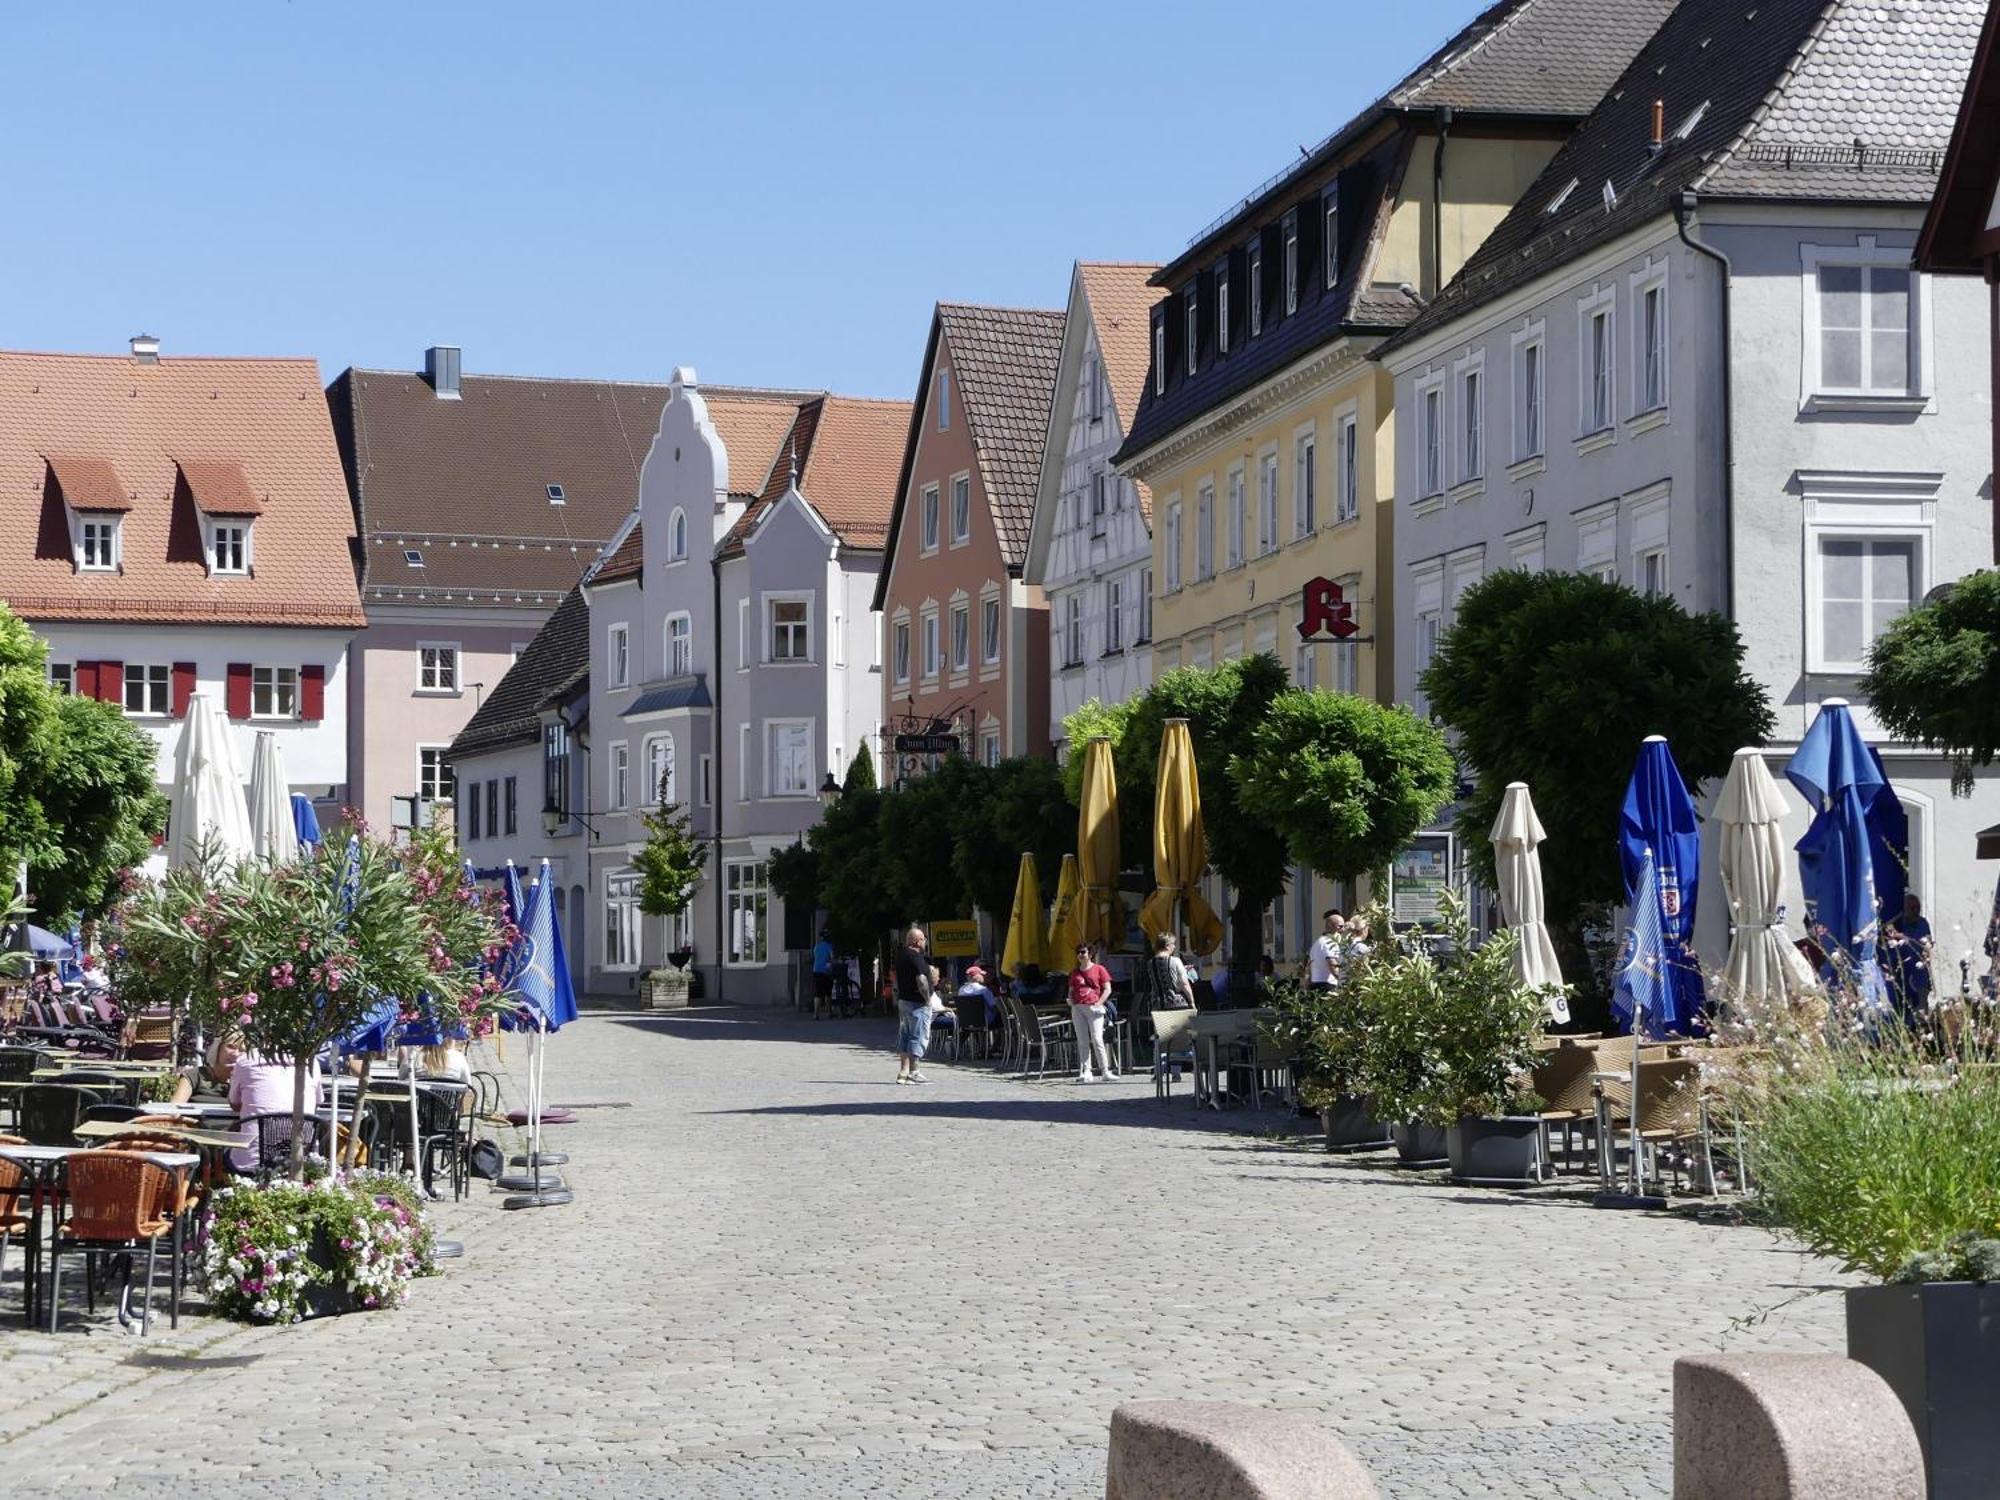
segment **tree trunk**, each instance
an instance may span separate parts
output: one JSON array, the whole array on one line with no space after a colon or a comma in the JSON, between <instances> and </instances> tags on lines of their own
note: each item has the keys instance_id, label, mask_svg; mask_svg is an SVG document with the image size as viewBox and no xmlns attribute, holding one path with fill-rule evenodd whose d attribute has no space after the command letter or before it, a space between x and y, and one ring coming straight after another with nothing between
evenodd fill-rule
<instances>
[{"instance_id":1,"label":"tree trunk","mask_svg":"<svg viewBox=\"0 0 2000 1500\"><path fill-rule=\"evenodd\" d=\"M306 1086L313 1058L308 1054L294 1060L294 1096L292 1114L292 1131L287 1176L296 1181L303 1179L305 1135L304 1131Z\"/></svg>"},{"instance_id":2,"label":"tree trunk","mask_svg":"<svg viewBox=\"0 0 2000 1500\"><path fill-rule=\"evenodd\" d=\"M1239 894L1230 912L1231 950L1228 991L1232 1008L1246 1008L1245 998L1255 995L1258 961L1262 953L1263 927L1263 904L1255 904Z\"/></svg>"}]
</instances>

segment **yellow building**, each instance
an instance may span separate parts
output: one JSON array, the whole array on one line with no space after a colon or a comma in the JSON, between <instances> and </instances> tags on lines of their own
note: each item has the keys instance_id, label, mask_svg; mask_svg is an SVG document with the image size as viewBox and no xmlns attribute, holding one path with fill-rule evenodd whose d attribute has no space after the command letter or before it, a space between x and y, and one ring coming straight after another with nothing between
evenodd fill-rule
<instances>
[{"instance_id":1,"label":"yellow building","mask_svg":"<svg viewBox=\"0 0 2000 1500\"><path fill-rule=\"evenodd\" d=\"M1272 651L1301 685L1389 698L1393 694L1393 384L1370 351L1407 322L1484 240L1671 9L1671 0L1641 0L1609 9L1596 0L1518 0L1491 9L1369 108L1208 227L1151 280L1168 293L1153 309L1149 378L1117 467L1148 485L1154 498L1153 647L1156 673ZM1345 905L1361 893L1317 889L1298 872L1287 900L1267 916L1267 950L1287 959L1305 951L1325 904ZM1299 629L1315 579L1336 584L1356 633L1303 641Z\"/></svg>"}]
</instances>

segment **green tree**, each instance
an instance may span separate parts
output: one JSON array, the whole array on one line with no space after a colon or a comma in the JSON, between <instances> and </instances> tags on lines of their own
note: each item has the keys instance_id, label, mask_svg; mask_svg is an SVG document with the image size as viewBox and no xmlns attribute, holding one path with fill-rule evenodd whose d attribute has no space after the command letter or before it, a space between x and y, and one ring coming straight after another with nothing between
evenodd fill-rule
<instances>
[{"instance_id":1,"label":"green tree","mask_svg":"<svg viewBox=\"0 0 2000 1500\"><path fill-rule=\"evenodd\" d=\"M2000 571L1986 570L1964 576L1937 597L1895 619L1870 649L1868 673L1859 685L1878 719L1895 738L1935 747L1952 758L1954 794L1970 795L1974 768L1991 765L2000 749Z\"/></svg>"},{"instance_id":2,"label":"green tree","mask_svg":"<svg viewBox=\"0 0 2000 1500\"><path fill-rule=\"evenodd\" d=\"M878 785L871 753L865 741L858 750L846 773L843 783L843 793L861 790L874 790Z\"/></svg>"},{"instance_id":3,"label":"green tree","mask_svg":"<svg viewBox=\"0 0 2000 1500\"><path fill-rule=\"evenodd\" d=\"M662 801L640 818L648 837L633 857L633 867L640 879L639 906L641 911L654 917L673 917L686 912L707 868L707 849L690 831L690 817L677 802Z\"/></svg>"},{"instance_id":4,"label":"green tree","mask_svg":"<svg viewBox=\"0 0 2000 1500\"><path fill-rule=\"evenodd\" d=\"M1648 734L1665 734L1691 791L1726 772L1736 748L1764 743L1775 725L1764 689L1743 672L1743 646L1734 624L1718 613L1690 613L1670 599L1642 597L1628 587L1579 574L1507 570L1488 576L1461 596L1456 620L1421 682L1437 717L1457 733L1460 758L1477 772L1476 786L1458 813L1457 827L1471 865L1489 889L1494 885L1490 830L1508 782L1527 782L1548 837L1540 852L1551 925L1572 979L1586 972L1581 929L1591 910L1623 900L1616 836L1620 806L1640 744Z\"/></svg>"},{"instance_id":5,"label":"green tree","mask_svg":"<svg viewBox=\"0 0 2000 1500\"><path fill-rule=\"evenodd\" d=\"M954 867L958 880L975 905L1004 927L1012 905L1021 852L1034 853L1046 896L1053 897L1063 855L1075 850L1076 808L1065 796L1062 775L1051 760L1026 755L1005 760L990 769L975 766L961 798L954 806Z\"/></svg>"},{"instance_id":6,"label":"green tree","mask_svg":"<svg viewBox=\"0 0 2000 1500\"><path fill-rule=\"evenodd\" d=\"M785 904L788 911L800 909L815 911L821 907L820 857L803 836L792 844L773 851L766 862L767 878L771 889Z\"/></svg>"},{"instance_id":7,"label":"green tree","mask_svg":"<svg viewBox=\"0 0 2000 1500\"><path fill-rule=\"evenodd\" d=\"M956 857L958 831L966 810L984 800L986 769L961 756L945 756L926 774L910 778L907 785L886 794L881 813L877 875L898 907L897 922L970 916L973 898L960 875Z\"/></svg>"},{"instance_id":8,"label":"green tree","mask_svg":"<svg viewBox=\"0 0 2000 1500\"><path fill-rule=\"evenodd\" d=\"M1292 859L1329 879L1350 881L1386 869L1392 857L1450 801L1456 788L1456 765L1441 731L1405 708L1385 706L1350 694L1290 691L1278 695L1250 736L1246 750L1230 758L1230 778L1241 809L1283 833Z\"/></svg>"}]
</instances>

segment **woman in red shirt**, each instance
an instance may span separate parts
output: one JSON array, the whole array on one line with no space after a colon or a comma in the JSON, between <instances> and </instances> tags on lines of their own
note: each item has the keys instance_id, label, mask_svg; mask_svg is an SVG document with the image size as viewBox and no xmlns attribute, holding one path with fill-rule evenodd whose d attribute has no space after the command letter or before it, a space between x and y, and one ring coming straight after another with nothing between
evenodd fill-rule
<instances>
[{"instance_id":1,"label":"woman in red shirt","mask_svg":"<svg viewBox=\"0 0 2000 1500\"><path fill-rule=\"evenodd\" d=\"M1111 993L1112 979L1108 971L1096 962L1090 944L1078 945L1075 966L1068 977L1072 1019L1076 1036L1080 1083L1090 1083L1109 1076L1110 1070L1104 1037L1106 1013L1105 1004Z\"/></svg>"}]
</instances>

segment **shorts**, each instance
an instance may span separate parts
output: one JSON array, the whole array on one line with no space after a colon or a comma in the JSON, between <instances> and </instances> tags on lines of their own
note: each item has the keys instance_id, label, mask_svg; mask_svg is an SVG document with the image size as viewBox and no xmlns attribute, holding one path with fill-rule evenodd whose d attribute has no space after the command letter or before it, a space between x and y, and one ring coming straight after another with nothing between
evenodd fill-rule
<instances>
[{"instance_id":1,"label":"shorts","mask_svg":"<svg viewBox=\"0 0 2000 1500\"><path fill-rule=\"evenodd\" d=\"M931 1028L932 1013L927 1003L899 1001L900 1022L898 1052L919 1061L925 1054Z\"/></svg>"},{"instance_id":2,"label":"shorts","mask_svg":"<svg viewBox=\"0 0 2000 1500\"><path fill-rule=\"evenodd\" d=\"M827 1000L831 998L833 985L833 977L831 972L815 971L813 975L813 985L815 996L822 1000Z\"/></svg>"}]
</instances>

